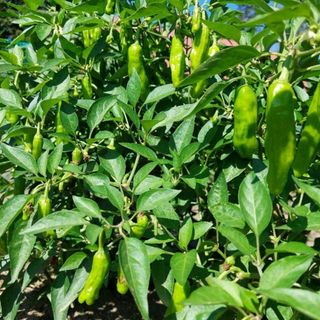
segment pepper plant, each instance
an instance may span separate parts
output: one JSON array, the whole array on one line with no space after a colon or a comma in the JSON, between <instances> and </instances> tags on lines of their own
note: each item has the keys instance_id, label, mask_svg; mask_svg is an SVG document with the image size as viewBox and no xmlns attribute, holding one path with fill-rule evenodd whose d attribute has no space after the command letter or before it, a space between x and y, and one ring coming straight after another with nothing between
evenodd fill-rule
<instances>
[{"instance_id":1,"label":"pepper plant","mask_svg":"<svg viewBox=\"0 0 320 320\"><path fill-rule=\"evenodd\" d=\"M22 3L7 1L4 16L22 31L13 39L0 39L0 162L1 178L0 191L1 319L16 319L29 286L40 279L44 284L39 299L51 303L51 319L64 320L81 302L96 307L106 299L106 288L117 294L131 295L143 319L264 319L273 320L320 319L319 271L320 191L319 159L320 125L320 4L320 0L235 1L231 3L251 6L255 15L247 18L226 1L141 0L137 1L115 0L26 0ZM160 315L151 314L147 295L153 290L166 310Z\"/></svg>"}]
</instances>

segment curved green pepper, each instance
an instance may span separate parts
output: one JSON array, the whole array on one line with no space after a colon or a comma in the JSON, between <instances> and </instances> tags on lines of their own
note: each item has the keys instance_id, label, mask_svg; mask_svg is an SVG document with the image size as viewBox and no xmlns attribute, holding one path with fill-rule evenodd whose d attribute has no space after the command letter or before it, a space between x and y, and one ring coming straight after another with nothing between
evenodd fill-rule
<instances>
[{"instance_id":1,"label":"curved green pepper","mask_svg":"<svg viewBox=\"0 0 320 320\"><path fill-rule=\"evenodd\" d=\"M142 48L139 43L137 40L136 42L131 45L130 46L128 50L128 71L129 77L131 77L134 69L136 71L140 78L141 84L141 95L142 99L145 99L148 93L149 87L149 83L144 66L142 52Z\"/></svg>"},{"instance_id":2,"label":"curved green pepper","mask_svg":"<svg viewBox=\"0 0 320 320\"><path fill-rule=\"evenodd\" d=\"M201 28L195 34L190 55L190 61L191 73L198 68L202 62L204 62L208 57L209 42L210 30L206 25L202 23ZM191 96L195 98L199 97L202 93L207 82L206 80L201 80L191 88Z\"/></svg>"},{"instance_id":3,"label":"curved green pepper","mask_svg":"<svg viewBox=\"0 0 320 320\"><path fill-rule=\"evenodd\" d=\"M100 290L104 282L106 276L109 269L110 263L110 258L109 253L104 250L103 246L99 240L99 247L94 255L91 270L83 288L79 295L78 300L81 305L84 301L88 305L93 305L94 301L98 299Z\"/></svg>"},{"instance_id":4,"label":"curved green pepper","mask_svg":"<svg viewBox=\"0 0 320 320\"><path fill-rule=\"evenodd\" d=\"M115 5L115 0L107 0L107 2L105 10L106 13L109 14L113 13L113 9Z\"/></svg>"},{"instance_id":5,"label":"curved green pepper","mask_svg":"<svg viewBox=\"0 0 320 320\"><path fill-rule=\"evenodd\" d=\"M317 87L312 100L309 108L305 125L302 131L300 140L298 146L293 164L294 175L298 177L303 175L307 170L317 151L320 143L320 83L318 83Z\"/></svg>"},{"instance_id":6,"label":"curved green pepper","mask_svg":"<svg viewBox=\"0 0 320 320\"><path fill-rule=\"evenodd\" d=\"M287 181L289 171L294 159L295 147L295 125L293 105L293 98L294 94L291 84L286 80L279 79L274 81L270 86L268 90L266 117L266 127L265 150L266 156L269 160L269 167L267 176L267 180L270 192L276 195L280 194L284 188Z\"/></svg>"},{"instance_id":7,"label":"curved green pepper","mask_svg":"<svg viewBox=\"0 0 320 320\"><path fill-rule=\"evenodd\" d=\"M185 56L183 44L179 36L175 35L172 40L171 48L170 53L170 62L171 74L172 82L175 87L177 87L182 80L184 76L185 64Z\"/></svg>"},{"instance_id":8,"label":"curved green pepper","mask_svg":"<svg viewBox=\"0 0 320 320\"><path fill-rule=\"evenodd\" d=\"M258 142L256 137L257 117L257 99L255 94L252 89L249 85L245 84L239 88L236 98L234 106L234 128L233 143L236 150L237 150L241 157L246 158L251 158L253 154L257 151L258 146Z\"/></svg>"},{"instance_id":9,"label":"curved green pepper","mask_svg":"<svg viewBox=\"0 0 320 320\"><path fill-rule=\"evenodd\" d=\"M141 213L138 214L137 219L137 223L135 224L131 227L132 235L133 236L137 238L141 238L144 234L147 228L149 221L149 220L148 216L141 212Z\"/></svg>"}]
</instances>

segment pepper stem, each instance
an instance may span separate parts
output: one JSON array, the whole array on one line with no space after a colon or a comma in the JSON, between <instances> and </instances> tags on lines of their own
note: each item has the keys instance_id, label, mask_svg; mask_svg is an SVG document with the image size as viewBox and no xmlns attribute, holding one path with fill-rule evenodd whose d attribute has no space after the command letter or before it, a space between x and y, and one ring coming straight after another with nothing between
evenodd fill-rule
<instances>
[{"instance_id":1,"label":"pepper stem","mask_svg":"<svg viewBox=\"0 0 320 320\"><path fill-rule=\"evenodd\" d=\"M102 230L99 235L98 246L100 251L101 248L102 249L103 249L104 243L104 230Z\"/></svg>"},{"instance_id":2,"label":"pepper stem","mask_svg":"<svg viewBox=\"0 0 320 320\"><path fill-rule=\"evenodd\" d=\"M289 55L286 59L283 66L279 79L285 81L289 81L291 66L292 68L293 59L292 55Z\"/></svg>"}]
</instances>

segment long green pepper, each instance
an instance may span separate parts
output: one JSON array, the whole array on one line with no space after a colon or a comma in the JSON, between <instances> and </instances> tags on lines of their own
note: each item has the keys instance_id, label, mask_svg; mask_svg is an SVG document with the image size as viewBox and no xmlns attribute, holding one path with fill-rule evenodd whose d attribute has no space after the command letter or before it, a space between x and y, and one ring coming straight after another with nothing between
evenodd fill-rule
<instances>
[{"instance_id":1,"label":"long green pepper","mask_svg":"<svg viewBox=\"0 0 320 320\"><path fill-rule=\"evenodd\" d=\"M40 157L40 156L42 152L43 142L43 137L40 131L40 124L39 122L37 129L37 131L33 138L32 147L32 154L36 160L37 159Z\"/></svg>"},{"instance_id":2,"label":"long green pepper","mask_svg":"<svg viewBox=\"0 0 320 320\"><path fill-rule=\"evenodd\" d=\"M302 176L306 172L316 153L318 149L320 142L320 83L318 83L316 90L313 97L309 108L305 125L302 131L300 140L298 146L293 164L294 175L298 177Z\"/></svg>"},{"instance_id":3,"label":"long green pepper","mask_svg":"<svg viewBox=\"0 0 320 320\"><path fill-rule=\"evenodd\" d=\"M257 117L257 99L255 93L249 85L245 84L239 88L237 94L234 106L234 128L233 143L236 150L237 150L241 157L250 159L256 151L258 147L258 142L256 137Z\"/></svg>"},{"instance_id":4,"label":"long green pepper","mask_svg":"<svg viewBox=\"0 0 320 320\"><path fill-rule=\"evenodd\" d=\"M98 249L94 255L91 270L83 288L79 295L78 300L81 305L84 301L88 305L93 305L94 301L98 299L100 290L104 282L104 280L108 272L110 264L110 257L108 253L104 250L103 245L102 237L103 231L99 238L99 245Z\"/></svg>"},{"instance_id":5,"label":"long green pepper","mask_svg":"<svg viewBox=\"0 0 320 320\"><path fill-rule=\"evenodd\" d=\"M286 184L290 168L294 159L295 149L295 125L293 103L293 99L294 93L291 85L286 79L278 79L271 84L268 90L266 117L266 127L265 150L266 156L269 160L269 165L267 177L267 180L270 192L275 195L279 195L283 190Z\"/></svg>"},{"instance_id":6,"label":"long green pepper","mask_svg":"<svg viewBox=\"0 0 320 320\"><path fill-rule=\"evenodd\" d=\"M130 78L133 74L133 70L137 70L136 71L140 78L141 84L141 95L142 99L145 99L148 93L149 89L149 82L144 66L142 52L142 48L139 43L138 40L131 45L130 46L128 50L128 73Z\"/></svg>"},{"instance_id":7,"label":"long green pepper","mask_svg":"<svg viewBox=\"0 0 320 320\"><path fill-rule=\"evenodd\" d=\"M172 82L175 87L177 87L184 77L185 63L185 56L183 44L179 36L175 35L172 40L171 48L170 53L170 62L171 74Z\"/></svg>"}]
</instances>

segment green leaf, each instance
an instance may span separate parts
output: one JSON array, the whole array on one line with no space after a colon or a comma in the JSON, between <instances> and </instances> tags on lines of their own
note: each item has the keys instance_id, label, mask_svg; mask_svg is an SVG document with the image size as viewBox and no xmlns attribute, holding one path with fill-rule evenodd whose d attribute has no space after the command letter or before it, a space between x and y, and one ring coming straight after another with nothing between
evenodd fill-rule
<instances>
[{"instance_id":1,"label":"green leaf","mask_svg":"<svg viewBox=\"0 0 320 320\"><path fill-rule=\"evenodd\" d=\"M305 254L309 255L314 254L312 255L317 254L317 251L314 249L301 242L298 242L293 241L289 242L285 242L278 245L273 251L278 252L284 252L300 254Z\"/></svg>"},{"instance_id":2,"label":"green leaf","mask_svg":"<svg viewBox=\"0 0 320 320\"><path fill-rule=\"evenodd\" d=\"M37 161L38 166L39 170L39 172L42 176L46 177L47 167L49 156L49 150L46 150L45 152L41 154Z\"/></svg>"},{"instance_id":3,"label":"green leaf","mask_svg":"<svg viewBox=\"0 0 320 320\"><path fill-rule=\"evenodd\" d=\"M195 240L199 239L205 235L211 228L213 225L213 223L204 221L199 221L201 222L197 222L193 223L194 234L193 239Z\"/></svg>"},{"instance_id":4,"label":"green leaf","mask_svg":"<svg viewBox=\"0 0 320 320\"><path fill-rule=\"evenodd\" d=\"M190 241L192 240L193 236L193 225L192 220L190 217L186 219L183 224L179 231L179 237L178 235L179 241L179 246L186 250Z\"/></svg>"},{"instance_id":5,"label":"green leaf","mask_svg":"<svg viewBox=\"0 0 320 320\"><path fill-rule=\"evenodd\" d=\"M289 7L285 7L279 10L264 14L255 16L255 17L248 21L242 24L242 26L244 26L248 27L263 24L272 24L277 23L294 18L300 17L304 17L309 18L312 16L311 10L307 4L299 4Z\"/></svg>"},{"instance_id":6,"label":"green leaf","mask_svg":"<svg viewBox=\"0 0 320 320\"><path fill-rule=\"evenodd\" d=\"M156 102L160 101L160 100L165 98L173 94L174 94L175 90L174 86L171 84L167 84L155 88L154 90L149 93L144 103L145 104Z\"/></svg>"},{"instance_id":7,"label":"green leaf","mask_svg":"<svg viewBox=\"0 0 320 320\"><path fill-rule=\"evenodd\" d=\"M118 151L114 150L108 150L99 157L101 165L114 179L117 183L121 184L123 178L125 174L126 167L125 166L125 161L123 157Z\"/></svg>"},{"instance_id":8,"label":"green leaf","mask_svg":"<svg viewBox=\"0 0 320 320\"><path fill-rule=\"evenodd\" d=\"M223 173L221 173L214 183L210 190L208 194L208 206L210 210L214 210L214 207L219 204L223 204L228 202L228 198L229 196L227 184L225 177Z\"/></svg>"},{"instance_id":9,"label":"green leaf","mask_svg":"<svg viewBox=\"0 0 320 320\"><path fill-rule=\"evenodd\" d=\"M183 121L177 128L173 134L172 134L170 143L177 152L179 154L186 147L190 144L192 140L195 123L195 117L190 117L190 118Z\"/></svg>"},{"instance_id":10,"label":"green leaf","mask_svg":"<svg viewBox=\"0 0 320 320\"><path fill-rule=\"evenodd\" d=\"M75 226L89 224L86 220L82 218L82 214L76 211L64 210L60 210L62 211L55 212L39 220L34 224L23 231L22 234L35 234L39 233L53 229L66 229Z\"/></svg>"},{"instance_id":11,"label":"green leaf","mask_svg":"<svg viewBox=\"0 0 320 320\"><path fill-rule=\"evenodd\" d=\"M167 202L171 200L177 196L181 191L180 190L166 189L154 189L156 190L151 190L145 193L138 197L137 202L137 211L150 211L159 206L164 202Z\"/></svg>"},{"instance_id":12,"label":"green leaf","mask_svg":"<svg viewBox=\"0 0 320 320\"><path fill-rule=\"evenodd\" d=\"M28 226L28 222L20 220L15 223L14 228L12 232L9 244L9 248L10 266L11 279L10 283L14 283L18 278L20 272L29 258L34 246L36 239L36 237L32 235L21 235L20 232L24 230Z\"/></svg>"},{"instance_id":13,"label":"green leaf","mask_svg":"<svg viewBox=\"0 0 320 320\"><path fill-rule=\"evenodd\" d=\"M259 288L268 290L274 288L283 288L290 287L307 271L311 264L314 256L304 255L298 256L289 256L276 261L269 265L262 275L260 279Z\"/></svg>"},{"instance_id":14,"label":"green leaf","mask_svg":"<svg viewBox=\"0 0 320 320\"><path fill-rule=\"evenodd\" d=\"M21 167L37 176L38 170L37 162L33 156L22 149L17 147L12 147L3 143L1 143L1 148L3 153L10 161L16 165Z\"/></svg>"},{"instance_id":15,"label":"green leaf","mask_svg":"<svg viewBox=\"0 0 320 320\"><path fill-rule=\"evenodd\" d=\"M12 198L0 206L0 238L2 237L4 233L5 233L11 224L20 213L31 197L28 195L17 195Z\"/></svg>"},{"instance_id":16,"label":"green leaf","mask_svg":"<svg viewBox=\"0 0 320 320\"><path fill-rule=\"evenodd\" d=\"M135 68L127 84L127 88L126 88L128 95L129 100L131 104L134 108L139 100L141 93L141 80Z\"/></svg>"},{"instance_id":17,"label":"green leaf","mask_svg":"<svg viewBox=\"0 0 320 320\"><path fill-rule=\"evenodd\" d=\"M255 250L255 247L254 247L250 244L248 239L246 235L237 229L226 226L221 224L218 228L219 232L231 242L236 248L240 250L243 254L248 255L252 254Z\"/></svg>"},{"instance_id":18,"label":"green leaf","mask_svg":"<svg viewBox=\"0 0 320 320\"><path fill-rule=\"evenodd\" d=\"M145 177L141 183L134 188L134 194L136 195L140 195L150 190L159 188L161 187L163 183L163 179L159 177L151 175L149 175Z\"/></svg>"},{"instance_id":19,"label":"green leaf","mask_svg":"<svg viewBox=\"0 0 320 320\"><path fill-rule=\"evenodd\" d=\"M76 269L80 266L83 261L87 256L84 252L76 252L74 253L68 257L59 270L59 272L63 271L67 271Z\"/></svg>"},{"instance_id":20,"label":"green leaf","mask_svg":"<svg viewBox=\"0 0 320 320\"><path fill-rule=\"evenodd\" d=\"M275 288L270 290L259 290L262 294L273 300L277 301L279 303L283 304L288 305L297 310L303 314L311 318L311 319L320 320L319 308L320 302L320 298L319 294L306 290L298 289Z\"/></svg>"},{"instance_id":21,"label":"green leaf","mask_svg":"<svg viewBox=\"0 0 320 320\"><path fill-rule=\"evenodd\" d=\"M254 233L258 236L264 231L269 224L271 219L272 213L272 202L268 191L264 184L256 177L254 173L250 173L242 182L239 189L239 201L241 210L243 214L244 218L251 229Z\"/></svg>"},{"instance_id":22,"label":"green leaf","mask_svg":"<svg viewBox=\"0 0 320 320\"><path fill-rule=\"evenodd\" d=\"M49 172L52 174L53 174L58 167L60 163L62 157L63 147L63 143L60 143L53 151L50 155L48 159L47 167Z\"/></svg>"},{"instance_id":23,"label":"green leaf","mask_svg":"<svg viewBox=\"0 0 320 320\"><path fill-rule=\"evenodd\" d=\"M250 46L244 46L240 46L232 47L224 49L208 59L203 63L189 76L180 82L179 87L187 86L221 73L240 64L259 56L260 54L256 49Z\"/></svg>"},{"instance_id":24,"label":"green leaf","mask_svg":"<svg viewBox=\"0 0 320 320\"><path fill-rule=\"evenodd\" d=\"M120 143L120 145L124 146L124 147L129 149L152 161L158 161L158 159L156 153L151 149L146 146L132 143Z\"/></svg>"},{"instance_id":25,"label":"green leaf","mask_svg":"<svg viewBox=\"0 0 320 320\"><path fill-rule=\"evenodd\" d=\"M242 213L240 209L237 205L230 203L223 203L225 204L216 205L213 207L209 207L209 209L212 214L216 220L230 227L232 227L242 229L245 227L245 222Z\"/></svg>"},{"instance_id":26,"label":"green leaf","mask_svg":"<svg viewBox=\"0 0 320 320\"><path fill-rule=\"evenodd\" d=\"M74 196L73 195L73 200L78 210L88 216L96 218L101 219L101 212L99 207L97 203L94 201L90 199L82 197Z\"/></svg>"},{"instance_id":27,"label":"green leaf","mask_svg":"<svg viewBox=\"0 0 320 320\"><path fill-rule=\"evenodd\" d=\"M117 101L117 100L114 96L110 95L99 99L95 102L93 104L90 108L88 113L87 120L89 126L91 131L92 132L94 128L96 128L103 120L107 112L108 112L113 108Z\"/></svg>"},{"instance_id":28,"label":"green leaf","mask_svg":"<svg viewBox=\"0 0 320 320\"><path fill-rule=\"evenodd\" d=\"M293 179L296 183L310 198L316 202L319 207L320 205L320 189L303 182L301 180L294 177L293 178Z\"/></svg>"},{"instance_id":29,"label":"green leaf","mask_svg":"<svg viewBox=\"0 0 320 320\"><path fill-rule=\"evenodd\" d=\"M177 281L178 282L183 286L187 281L190 274L195 264L196 260L197 253L196 250L190 250L192 251L181 253L175 253L172 257L170 261L170 266L172 270L174 276Z\"/></svg>"},{"instance_id":30,"label":"green leaf","mask_svg":"<svg viewBox=\"0 0 320 320\"><path fill-rule=\"evenodd\" d=\"M220 22L204 21L205 24L212 30L218 33L224 37L228 39L233 39L238 42L239 42L241 37L241 33L239 29L231 24L222 23Z\"/></svg>"},{"instance_id":31,"label":"green leaf","mask_svg":"<svg viewBox=\"0 0 320 320\"><path fill-rule=\"evenodd\" d=\"M10 106L18 108L22 108L22 104L21 99L19 95L16 91L9 89L0 88L0 104L2 104L5 106Z\"/></svg>"},{"instance_id":32,"label":"green leaf","mask_svg":"<svg viewBox=\"0 0 320 320\"><path fill-rule=\"evenodd\" d=\"M149 320L148 296L148 292L150 277L150 264L148 259L148 255L146 247L141 240L134 238L127 238L122 240L119 247L119 257L120 265L123 271L128 284L128 286L133 296L137 306L144 320Z\"/></svg>"}]
</instances>

